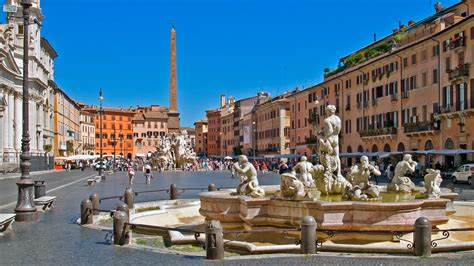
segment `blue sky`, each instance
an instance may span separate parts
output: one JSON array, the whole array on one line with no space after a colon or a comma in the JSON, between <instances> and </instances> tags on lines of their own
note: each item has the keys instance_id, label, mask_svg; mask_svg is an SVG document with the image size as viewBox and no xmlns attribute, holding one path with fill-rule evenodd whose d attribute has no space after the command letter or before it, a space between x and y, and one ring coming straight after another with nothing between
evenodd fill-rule
<instances>
[{"instance_id":1,"label":"blue sky","mask_svg":"<svg viewBox=\"0 0 474 266\"><path fill-rule=\"evenodd\" d=\"M177 32L178 104L183 126L192 126L193 122L205 116L205 110L219 106L219 94L233 95L238 99L254 95L258 91L269 91L273 96L296 87L307 87L322 81L323 68L336 66L339 58L372 42L374 33L381 37L390 33L401 22L405 24L411 19L417 21L433 13L435 0L404 0L394 1L382 0L296 1L202 0L41 0L45 17L42 32L59 53L55 69L55 81L74 99L96 105L99 86L104 90L104 104L108 106L122 106L158 104L168 106L169 68L169 27L173 21ZM458 1L443 1L444 6L452 5Z\"/></svg>"}]
</instances>

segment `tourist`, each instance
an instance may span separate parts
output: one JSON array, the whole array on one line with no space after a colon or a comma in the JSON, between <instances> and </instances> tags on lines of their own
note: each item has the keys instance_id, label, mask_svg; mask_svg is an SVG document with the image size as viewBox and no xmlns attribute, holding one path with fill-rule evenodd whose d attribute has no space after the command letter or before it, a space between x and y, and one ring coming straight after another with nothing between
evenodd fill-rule
<instances>
[{"instance_id":1,"label":"tourist","mask_svg":"<svg viewBox=\"0 0 474 266\"><path fill-rule=\"evenodd\" d=\"M279 173L280 175L284 173L288 173L291 172L291 171L287 164L282 160L281 162L280 160L280 163L278 167L279 171Z\"/></svg>"},{"instance_id":2,"label":"tourist","mask_svg":"<svg viewBox=\"0 0 474 266\"><path fill-rule=\"evenodd\" d=\"M441 168L442 168L440 163L438 160L437 163L435 165L435 170L441 170Z\"/></svg>"},{"instance_id":3,"label":"tourist","mask_svg":"<svg viewBox=\"0 0 474 266\"><path fill-rule=\"evenodd\" d=\"M135 172L134 168L130 165L128 168L127 173L128 171L129 185L132 185L133 184L133 180L134 178Z\"/></svg>"},{"instance_id":4,"label":"tourist","mask_svg":"<svg viewBox=\"0 0 474 266\"><path fill-rule=\"evenodd\" d=\"M388 166L387 167L386 172L385 172L388 179L390 181L392 180L393 176L394 167L391 162L390 162Z\"/></svg>"},{"instance_id":5,"label":"tourist","mask_svg":"<svg viewBox=\"0 0 474 266\"><path fill-rule=\"evenodd\" d=\"M263 175L264 174L268 171L268 169L267 165L264 160L261 165Z\"/></svg>"},{"instance_id":6,"label":"tourist","mask_svg":"<svg viewBox=\"0 0 474 266\"><path fill-rule=\"evenodd\" d=\"M150 184L151 182L152 175L151 166L148 164L147 163L144 167L144 171L146 180L146 184Z\"/></svg>"}]
</instances>

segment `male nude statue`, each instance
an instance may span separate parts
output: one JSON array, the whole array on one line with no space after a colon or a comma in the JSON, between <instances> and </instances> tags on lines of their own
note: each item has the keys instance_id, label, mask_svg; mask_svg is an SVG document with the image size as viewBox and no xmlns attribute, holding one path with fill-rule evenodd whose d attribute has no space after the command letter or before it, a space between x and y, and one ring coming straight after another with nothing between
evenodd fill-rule
<instances>
[{"instance_id":1,"label":"male nude statue","mask_svg":"<svg viewBox=\"0 0 474 266\"><path fill-rule=\"evenodd\" d=\"M334 105L328 105L326 108L326 112L327 118L324 119L323 138L329 142L333 148L335 155L334 157L336 165L337 177L343 177L341 173L341 164L339 156L339 138L338 136L341 130L341 120L336 114L335 116L336 108Z\"/></svg>"},{"instance_id":2,"label":"male nude statue","mask_svg":"<svg viewBox=\"0 0 474 266\"><path fill-rule=\"evenodd\" d=\"M305 156L301 156L300 161L300 162L295 165L292 170L292 171L296 173L296 175L301 182L307 187L314 187L314 181L310 171L312 171L313 165L312 163L307 161L307 157Z\"/></svg>"},{"instance_id":3,"label":"male nude statue","mask_svg":"<svg viewBox=\"0 0 474 266\"><path fill-rule=\"evenodd\" d=\"M239 187L238 185L237 190L238 195L247 195L253 197L262 197L266 194L263 189L259 187L257 176L257 172L254 166L250 163L245 155L240 155L238 161L233 165L233 169L238 173L241 174Z\"/></svg>"}]
</instances>

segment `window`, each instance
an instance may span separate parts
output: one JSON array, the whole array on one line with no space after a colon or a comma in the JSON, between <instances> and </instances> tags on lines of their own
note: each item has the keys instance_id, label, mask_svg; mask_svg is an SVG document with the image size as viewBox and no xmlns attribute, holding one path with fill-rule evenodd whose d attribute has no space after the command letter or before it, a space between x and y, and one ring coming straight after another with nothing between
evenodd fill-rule
<instances>
[{"instance_id":1,"label":"window","mask_svg":"<svg viewBox=\"0 0 474 266\"><path fill-rule=\"evenodd\" d=\"M19 35L23 35L24 33L24 29L23 25L18 25L18 33Z\"/></svg>"},{"instance_id":2,"label":"window","mask_svg":"<svg viewBox=\"0 0 474 266\"><path fill-rule=\"evenodd\" d=\"M412 55L411 58L411 64L413 65L417 64L417 57L416 53Z\"/></svg>"},{"instance_id":3,"label":"window","mask_svg":"<svg viewBox=\"0 0 474 266\"><path fill-rule=\"evenodd\" d=\"M404 68L408 67L408 58L406 57L404 58L403 59L403 66Z\"/></svg>"},{"instance_id":4,"label":"window","mask_svg":"<svg viewBox=\"0 0 474 266\"><path fill-rule=\"evenodd\" d=\"M451 59L450 57L446 57L445 66L446 64L446 73L449 73L451 69Z\"/></svg>"},{"instance_id":5,"label":"window","mask_svg":"<svg viewBox=\"0 0 474 266\"><path fill-rule=\"evenodd\" d=\"M421 62L423 62L427 60L427 50L426 49L422 51L421 54Z\"/></svg>"},{"instance_id":6,"label":"window","mask_svg":"<svg viewBox=\"0 0 474 266\"><path fill-rule=\"evenodd\" d=\"M439 45L434 45L432 48L432 56L434 57L439 56Z\"/></svg>"},{"instance_id":7,"label":"window","mask_svg":"<svg viewBox=\"0 0 474 266\"><path fill-rule=\"evenodd\" d=\"M423 87L427 86L427 73L425 72L423 73L422 74L422 87Z\"/></svg>"},{"instance_id":8,"label":"window","mask_svg":"<svg viewBox=\"0 0 474 266\"><path fill-rule=\"evenodd\" d=\"M433 84L437 84L438 82L438 69L433 69L433 73L432 76L433 74L432 81L433 79Z\"/></svg>"}]
</instances>

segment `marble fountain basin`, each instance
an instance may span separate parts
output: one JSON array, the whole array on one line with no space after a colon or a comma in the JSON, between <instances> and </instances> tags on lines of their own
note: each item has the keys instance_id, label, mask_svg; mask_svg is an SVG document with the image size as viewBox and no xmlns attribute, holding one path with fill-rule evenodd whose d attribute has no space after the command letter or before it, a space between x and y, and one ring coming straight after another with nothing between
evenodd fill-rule
<instances>
[{"instance_id":1,"label":"marble fountain basin","mask_svg":"<svg viewBox=\"0 0 474 266\"><path fill-rule=\"evenodd\" d=\"M229 191L221 191L205 192L200 194L201 207L198 212L208 220L219 220L226 228L239 227L259 227L263 226L278 227L288 227L299 226L302 218L307 215L313 216L317 220L317 229L326 230L387 231L397 231L412 230L416 219L423 216L428 218L434 227L448 222L448 215L453 214L452 202L457 194L443 188L441 198L433 199L423 198L416 194L412 195L395 195L387 193L385 187L381 187L383 201L341 201L340 196L329 196L310 201L290 201L273 198L273 194L280 186L264 186L267 196L263 198L253 198L245 196L231 196Z\"/></svg>"}]
</instances>

